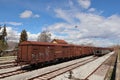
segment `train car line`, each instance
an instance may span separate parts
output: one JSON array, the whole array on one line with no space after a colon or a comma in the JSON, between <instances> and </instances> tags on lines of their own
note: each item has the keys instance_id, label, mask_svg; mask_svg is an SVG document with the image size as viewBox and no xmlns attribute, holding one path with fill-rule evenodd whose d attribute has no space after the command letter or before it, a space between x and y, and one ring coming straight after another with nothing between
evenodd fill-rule
<instances>
[{"instance_id":1,"label":"train car line","mask_svg":"<svg viewBox=\"0 0 120 80\"><path fill-rule=\"evenodd\" d=\"M99 47L87 46L83 46L71 44L57 44L45 42L28 41L27 41L23 42L19 45L19 46L17 58L17 60L16 60L18 64L28 64L30 65L35 64L39 64L39 63L41 64L54 62L59 61L57 62L63 61L70 60L86 56L90 55L94 55L92 54L97 55L106 54L112 49L110 48ZM98 52L97 54L95 53Z\"/></svg>"}]
</instances>

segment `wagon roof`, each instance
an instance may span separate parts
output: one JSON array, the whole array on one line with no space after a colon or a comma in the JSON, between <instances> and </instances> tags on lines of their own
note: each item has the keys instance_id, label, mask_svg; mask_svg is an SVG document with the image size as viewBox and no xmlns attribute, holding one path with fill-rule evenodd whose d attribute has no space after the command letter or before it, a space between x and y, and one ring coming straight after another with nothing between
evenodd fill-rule
<instances>
[{"instance_id":1,"label":"wagon roof","mask_svg":"<svg viewBox=\"0 0 120 80\"><path fill-rule=\"evenodd\" d=\"M45 45L45 46L48 45L48 46L76 46L76 47L90 47L90 46L80 46L80 45L74 45L74 44L55 44L55 43L50 43L50 42L25 41L19 44L20 45L22 46L22 45ZM93 48L95 48L94 46ZM91 47L92 47L92 46Z\"/></svg>"},{"instance_id":2,"label":"wagon roof","mask_svg":"<svg viewBox=\"0 0 120 80\"><path fill-rule=\"evenodd\" d=\"M55 46L53 45L60 46L58 45L63 46L71 46L69 45L73 46L70 44L58 44L46 42L42 42L32 41L25 41L19 44L22 45L49 45L53 46L51 45Z\"/></svg>"}]
</instances>

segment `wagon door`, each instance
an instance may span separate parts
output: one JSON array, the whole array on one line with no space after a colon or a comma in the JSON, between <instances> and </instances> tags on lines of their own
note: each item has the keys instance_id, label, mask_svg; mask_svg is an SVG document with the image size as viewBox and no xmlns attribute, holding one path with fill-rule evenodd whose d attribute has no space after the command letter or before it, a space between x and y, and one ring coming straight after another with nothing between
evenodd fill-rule
<instances>
[{"instance_id":1,"label":"wagon door","mask_svg":"<svg viewBox=\"0 0 120 80\"><path fill-rule=\"evenodd\" d=\"M63 51L62 46L55 46L55 58L58 59L63 58Z\"/></svg>"},{"instance_id":2,"label":"wagon door","mask_svg":"<svg viewBox=\"0 0 120 80\"><path fill-rule=\"evenodd\" d=\"M39 46L33 46L32 57L32 61L37 62L39 61Z\"/></svg>"},{"instance_id":3,"label":"wagon door","mask_svg":"<svg viewBox=\"0 0 120 80\"><path fill-rule=\"evenodd\" d=\"M68 58L69 55L68 52L69 49L68 46L63 46L63 58Z\"/></svg>"},{"instance_id":4,"label":"wagon door","mask_svg":"<svg viewBox=\"0 0 120 80\"><path fill-rule=\"evenodd\" d=\"M28 46L27 45L23 45L19 47L19 56L20 60L25 61L29 60L28 59Z\"/></svg>"},{"instance_id":5,"label":"wagon door","mask_svg":"<svg viewBox=\"0 0 120 80\"><path fill-rule=\"evenodd\" d=\"M21 61L22 57L22 50L21 52L22 46L19 46L18 52L17 55L17 61Z\"/></svg>"},{"instance_id":6,"label":"wagon door","mask_svg":"<svg viewBox=\"0 0 120 80\"><path fill-rule=\"evenodd\" d=\"M46 46L40 46L39 49L39 62L44 62L46 60L45 57L45 51L46 53L45 49L46 51Z\"/></svg>"},{"instance_id":7,"label":"wagon door","mask_svg":"<svg viewBox=\"0 0 120 80\"><path fill-rule=\"evenodd\" d=\"M54 46L47 46L45 50L45 55L46 61L50 61L54 59Z\"/></svg>"}]
</instances>

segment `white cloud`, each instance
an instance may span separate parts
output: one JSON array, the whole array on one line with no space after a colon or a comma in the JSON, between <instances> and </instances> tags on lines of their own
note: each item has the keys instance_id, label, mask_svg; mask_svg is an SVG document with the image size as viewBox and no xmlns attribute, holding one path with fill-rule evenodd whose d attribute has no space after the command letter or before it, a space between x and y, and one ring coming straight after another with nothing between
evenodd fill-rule
<instances>
[{"instance_id":1,"label":"white cloud","mask_svg":"<svg viewBox=\"0 0 120 80\"><path fill-rule=\"evenodd\" d=\"M113 43L108 40L104 39L105 40L92 39L81 39L83 40L79 40L79 45L80 44L84 45L88 45L99 46L104 46L104 47L113 45ZM78 43L78 42L76 43L77 45Z\"/></svg>"},{"instance_id":2,"label":"white cloud","mask_svg":"<svg viewBox=\"0 0 120 80\"><path fill-rule=\"evenodd\" d=\"M37 41L38 37L40 33L34 34L33 34L29 32L27 32L28 38L28 40L33 41Z\"/></svg>"},{"instance_id":3,"label":"white cloud","mask_svg":"<svg viewBox=\"0 0 120 80\"><path fill-rule=\"evenodd\" d=\"M79 5L85 9L88 9L90 7L91 3L91 1L89 0L78 0Z\"/></svg>"},{"instance_id":4,"label":"white cloud","mask_svg":"<svg viewBox=\"0 0 120 80\"><path fill-rule=\"evenodd\" d=\"M108 46L113 45L114 42L117 42L117 40L120 40L120 30L119 32L120 26L119 27L120 20L120 16L118 15L113 15L109 17L106 18L102 16L91 13L86 13L78 12L72 17L73 23L74 24L62 22L60 23L56 23L47 27L48 31L49 29L52 35L52 39L56 38L63 39L64 39L70 43L79 44L85 44L89 45L90 44L98 46ZM18 43L19 39L20 33L15 30L11 27L7 27L8 37L7 35L8 39L8 40L15 41L17 41ZM29 32L27 32L28 36L28 40L31 40L36 41L38 37L39 33L35 34L33 34ZM74 19L77 19L78 21L79 22L75 23ZM66 11L63 12L66 12L64 13L69 15L70 14ZM76 26L78 27L75 27Z\"/></svg>"},{"instance_id":5,"label":"white cloud","mask_svg":"<svg viewBox=\"0 0 120 80\"><path fill-rule=\"evenodd\" d=\"M0 24L9 24L15 26L19 26L23 24L20 22L0 22Z\"/></svg>"},{"instance_id":6,"label":"white cloud","mask_svg":"<svg viewBox=\"0 0 120 80\"><path fill-rule=\"evenodd\" d=\"M19 22L7 22L7 23L15 26L19 26L23 24Z\"/></svg>"},{"instance_id":7,"label":"white cloud","mask_svg":"<svg viewBox=\"0 0 120 80\"><path fill-rule=\"evenodd\" d=\"M36 18L39 18L41 16L37 14L32 17Z\"/></svg>"},{"instance_id":8,"label":"white cloud","mask_svg":"<svg viewBox=\"0 0 120 80\"><path fill-rule=\"evenodd\" d=\"M20 18L28 18L32 17L33 14L32 11L28 10L26 10L20 14Z\"/></svg>"},{"instance_id":9,"label":"white cloud","mask_svg":"<svg viewBox=\"0 0 120 80\"><path fill-rule=\"evenodd\" d=\"M54 38L55 37L67 40L68 42L73 43L82 44L91 43L98 46L105 46L114 45L112 44L117 42L119 41L116 41L120 39L120 30L119 32L120 26L119 27L120 20L120 16L118 15L113 15L109 17L105 17L98 14L90 13L81 12L77 11L78 12L74 12L70 10L55 9L57 10L55 10L57 17L58 17L66 21L67 22L60 23L56 23L52 25L48 26L48 29L54 34ZM75 15L70 15L73 14ZM75 27L76 26L78 27Z\"/></svg>"},{"instance_id":10,"label":"white cloud","mask_svg":"<svg viewBox=\"0 0 120 80\"><path fill-rule=\"evenodd\" d=\"M95 8L91 8L87 11L92 12L96 11L95 10Z\"/></svg>"},{"instance_id":11,"label":"white cloud","mask_svg":"<svg viewBox=\"0 0 120 80\"><path fill-rule=\"evenodd\" d=\"M102 46L100 45L105 46L107 46L105 45L109 46L114 44L107 39L102 40L96 39L85 38L81 39L83 38L80 39L80 38L82 34L79 34L79 32L77 32L74 30L63 30L67 32L62 32L64 33L68 33L68 35L66 36L62 35L64 36L60 35L57 35L52 32L56 32L55 31L51 31L52 39L56 38L60 39L64 39L70 43L79 44L89 45ZM8 33L7 37L8 41L19 42L20 34L21 33L11 27L7 27L7 35ZM38 35L41 33L33 34L29 32L27 32L28 36L28 40L32 41L36 41L38 37ZM87 32L85 29L83 31ZM58 25L57 23L56 25ZM55 25L54 26L55 28Z\"/></svg>"},{"instance_id":12,"label":"white cloud","mask_svg":"<svg viewBox=\"0 0 120 80\"><path fill-rule=\"evenodd\" d=\"M32 17L37 18L41 17L37 14L33 14L33 12L29 10L26 10L20 14L20 18L31 18Z\"/></svg>"},{"instance_id":13,"label":"white cloud","mask_svg":"<svg viewBox=\"0 0 120 80\"><path fill-rule=\"evenodd\" d=\"M68 10L69 16L66 12L66 10L58 9L53 10L55 11L57 17L62 19L70 23L72 22L72 15L74 14L70 14Z\"/></svg>"},{"instance_id":14,"label":"white cloud","mask_svg":"<svg viewBox=\"0 0 120 80\"><path fill-rule=\"evenodd\" d=\"M15 30L11 27L7 27L7 40L10 41L18 42L19 40L19 39L20 35L19 37L20 33L16 30Z\"/></svg>"}]
</instances>

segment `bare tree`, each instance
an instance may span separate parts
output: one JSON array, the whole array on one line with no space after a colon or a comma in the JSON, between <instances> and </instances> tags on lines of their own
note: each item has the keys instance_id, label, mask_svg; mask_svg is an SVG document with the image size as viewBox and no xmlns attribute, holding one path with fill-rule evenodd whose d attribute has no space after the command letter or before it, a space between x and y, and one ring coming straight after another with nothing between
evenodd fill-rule
<instances>
[{"instance_id":1,"label":"bare tree","mask_svg":"<svg viewBox=\"0 0 120 80\"><path fill-rule=\"evenodd\" d=\"M51 38L51 33L48 31L46 30L42 32L41 33L38 37L38 40L36 41L45 42L50 42Z\"/></svg>"}]
</instances>

